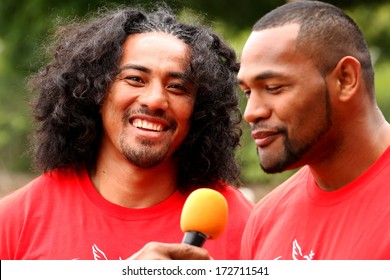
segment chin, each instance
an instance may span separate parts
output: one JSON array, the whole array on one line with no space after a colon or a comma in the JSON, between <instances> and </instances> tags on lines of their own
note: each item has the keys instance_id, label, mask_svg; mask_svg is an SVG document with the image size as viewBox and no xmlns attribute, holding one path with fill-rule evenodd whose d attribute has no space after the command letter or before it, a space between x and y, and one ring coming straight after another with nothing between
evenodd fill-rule
<instances>
[{"instance_id":1,"label":"chin","mask_svg":"<svg viewBox=\"0 0 390 280\"><path fill-rule=\"evenodd\" d=\"M289 162L283 161L273 162L272 164L268 164L260 161L260 166L263 171L268 174L272 174L279 173L292 169L294 169L287 163Z\"/></svg>"}]
</instances>

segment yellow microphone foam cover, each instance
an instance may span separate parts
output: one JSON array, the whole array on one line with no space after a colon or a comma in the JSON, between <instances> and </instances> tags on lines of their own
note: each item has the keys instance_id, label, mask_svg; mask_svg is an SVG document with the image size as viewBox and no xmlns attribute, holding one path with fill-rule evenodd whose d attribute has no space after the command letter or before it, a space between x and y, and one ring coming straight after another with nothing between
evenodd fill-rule
<instances>
[{"instance_id":1,"label":"yellow microphone foam cover","mask_svg":"<svg viewBox=\"0 0 390 280\"><path fill-rule=\"evenodd\" d=\"M226 200L222 194L214 190L206 188L201 188L192 192L188 197L185 203L182 211L180 225L183 232L195 231L205 234L208 238L212 239L216 238L222 234L227 224L228 218L228 205Z\"/></svg>"}]
</instances>

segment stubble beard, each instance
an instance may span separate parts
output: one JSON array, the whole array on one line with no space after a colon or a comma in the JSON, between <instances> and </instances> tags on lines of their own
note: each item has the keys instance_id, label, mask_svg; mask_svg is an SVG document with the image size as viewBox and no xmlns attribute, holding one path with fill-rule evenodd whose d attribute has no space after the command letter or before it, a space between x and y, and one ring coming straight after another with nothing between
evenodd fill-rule
<instances>
[{"instance_id":1,"label":"stubble beard","mask_svg":"<svg viewBox=\"0 0 390 280\"><path fill-rule=\"evenodd\" d=\"M272 165L264 166L261 161L260 157L259 157L261 169L266 173L270 174L279 173L287 170L296 168L300 167L297 163L303 159L332 127L331 113L332 114L330 103L330 99L327 87L324 92L325 98L325 115L321 126L318 130L315 137L307 141L303 144L298 146L293 144L289 138L287 130L280 131L284 134L284 152L281 158ZM259 153L257 148L257 152L259 156Z\"/></svg>"},{"instance_id":2,"label":"stubble beard","mask_svg":"<svg viewBox=\"0 0 390 280\"><path fill-rule=\"evenodd\" d=\"M128 138L124 132L120 138L120 145L121 151L124 156L128 162L140 168L147 169L153 168L163 162L168 155L171 145L168 141L163 144L154 142L146 139L136 139L137 143L128 143ZM161 111L152 111L144 106L140 108L126 112L123 117L122 121L125 128L128 124L129 117L133 114L143 114L153 116L164 117L164 112L160 110ZM171 130L175 131L177 127L177 123L173 120L167 119L170 124Z\"/></svg>"},{"instance_id":3,"label":"stubble beard","mask_svg":"<svg viewBox=\"0 0 390 280\"><path fill-rule=\"evenodd\" d=\"M167 156L170 146L168 142L161 147L155 147L156 145L150 141L143 140L138 144L133 145L126 143L126 142L123 136L120 142L120 146L123 154L128 162L140 168L145 169L149 169L154 167L162 163Z\"/></svg>"}]
</instances>

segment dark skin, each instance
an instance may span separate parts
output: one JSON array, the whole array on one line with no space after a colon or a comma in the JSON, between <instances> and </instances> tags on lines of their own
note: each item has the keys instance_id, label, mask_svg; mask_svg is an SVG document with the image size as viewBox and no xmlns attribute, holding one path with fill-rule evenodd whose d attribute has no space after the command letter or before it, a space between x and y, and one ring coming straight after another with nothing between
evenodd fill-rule
<instances>
[{"instance_id":1,"label":"dark skin","mask_svg":"<svg viewBox=\"0 0 390 280\"><path fill-rule=\"evenodd\" d=\"M363 70L358 60L351 56L342 57L331 72L323 77L313 60L295 47L299 29L299 24L286 24L284 26L252 32L243 50L238 78L242 90L248 98L244 118L252 128L252 136L256 143L261 164L265 170L277 166L277 172L301 167L305 165L309 166L319 187L326 191L333 191L341 188L354 180L366 170L390 145L390 127L372 98L363 78ZM272 44L278 37L278 44Z\"/></svg>"}]
</instances>

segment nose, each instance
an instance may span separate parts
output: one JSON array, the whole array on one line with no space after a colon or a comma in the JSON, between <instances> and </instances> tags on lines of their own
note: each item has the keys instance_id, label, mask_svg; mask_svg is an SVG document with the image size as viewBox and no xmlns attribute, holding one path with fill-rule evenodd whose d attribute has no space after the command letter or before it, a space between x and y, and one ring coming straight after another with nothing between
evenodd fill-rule
<instances>
[{"instance_id":1,"label":"nose","mask_svg":"<svg viewBox=\"0 0 390 280\"><path fill-rule=\"evenodd\" d=\"M258 95L254 94L253 92L247 101L243 117L248 123L254 123L261 119L265 119L269 118L271 114L271 110L269 105L267 105L265 101Z\"/></svg>"},{"instance_id":2,"label":"nose","mask_svg":"<svg viewBox=\"0 0 390 280\"><path fill-rule=\"evenodd\" d=\"M169 105L168 98L168 94L169 94L165 89L163 85L158 83L154 83L145 88L138 98L138 100L140 104L148 107L149 109L154 110L160 110L166 111Z\"/></svg>"}]
</instances>

